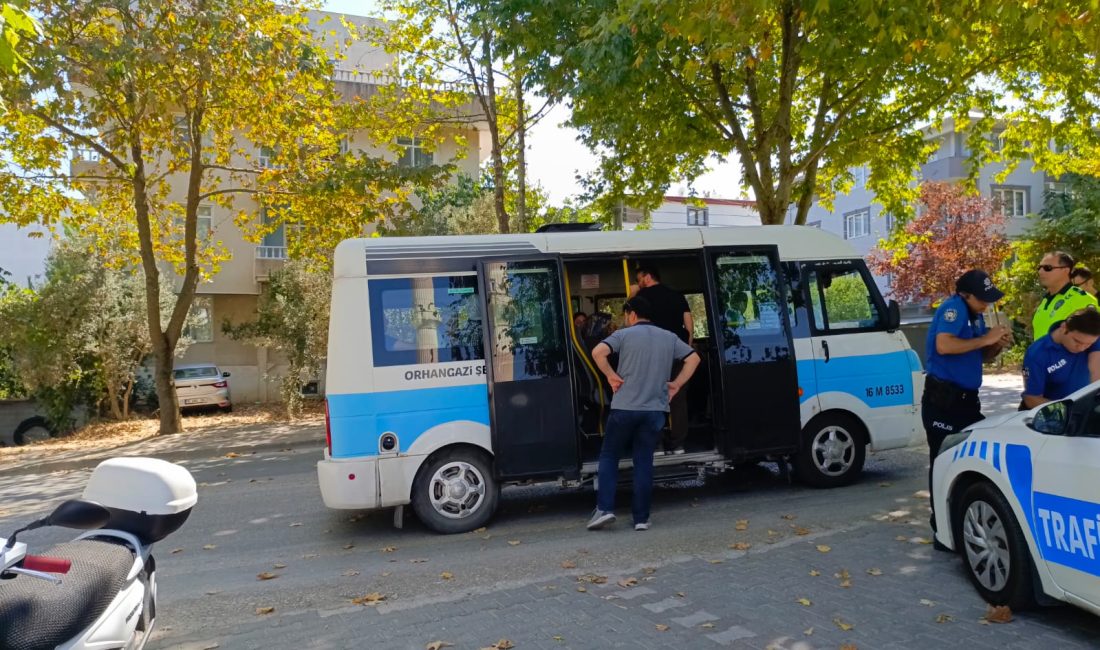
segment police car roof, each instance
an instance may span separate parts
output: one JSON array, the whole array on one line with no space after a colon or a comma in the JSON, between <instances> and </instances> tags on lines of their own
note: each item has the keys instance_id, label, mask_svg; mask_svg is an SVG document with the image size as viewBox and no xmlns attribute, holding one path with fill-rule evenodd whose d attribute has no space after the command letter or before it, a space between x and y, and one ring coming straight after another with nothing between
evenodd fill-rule
<instances>
[{"instance_id":1,"label":"police car roof","mask_svg":"<svg viewBox=\"0 0 1100 650\"><path fill-rule=\"evenodd\" d=\"M414 237L381 237L349 239L340 243L335 251L334 270L336 278L363 276L367 273L364 262L366 255L372 259L462 257L475 257L506 254L535 255L542 253L558 253L567 256L601 253L605 254L662 251L697 250L707 246L757 245L777 245L783 260L795 260L853 258L859 256L848 243L836 235L814 227L777 225L769 226L665 229L661 230L540 233Z\"/></svg>"}]
</instances>

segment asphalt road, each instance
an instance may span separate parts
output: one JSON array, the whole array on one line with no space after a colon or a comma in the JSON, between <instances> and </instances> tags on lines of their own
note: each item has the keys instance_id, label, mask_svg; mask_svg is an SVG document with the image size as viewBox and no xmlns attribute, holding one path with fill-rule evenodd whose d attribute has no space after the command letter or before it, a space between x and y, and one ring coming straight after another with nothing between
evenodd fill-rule
<instances>
[{"instance_id":1,"label":"asphalt road","mask_svg":"<svg viewBox=\"0 0 1100 650\"><path fill-rule=\"evenodd\" d=\"M702 486L689 482L657 489L650 532L637 533L621 522L614 531L593 533L583 528L595 500L590 489L565 491L542 486L505 489L499 513L486 530L451 536L433 535L409 515L403 530L394 529L390 512L366 513L326 510L320 499L314 468L320 450L266 451L234 458L220 456L182 461L199 481L199 503L184 528L156 546L159 586L158 628L150 647L373 647L358 637L353 624L330 628L337 621L353 620L368 608L399 627L404 613L440 612L481 597L588 573L617 574L693 560L723 560L739 555L729 547L736 540L763 549L885 524L887 513L905 511L910 535L927 535L926 500L916 493L926 488L926 451L917 448L870 455L861 482L843 489L816 490L788 483L772 464L744 468ZM87 469L40 475L0 476L0 530L6 530L83 489ZM70 532L46 529L20 539L43 546L73 537ZM987 412L1009 407L1016 396L1011 386L987 397ZM352 601L374 592L384 598L375 607L365 608ZM1076 624L1088 626L1094 619L1073 609L1069 616ZM275 635L261 643L253 635L262 628ZM949 579L966 582L957 568ZM408 647L423 647L428 640L410 641ZM750 522L746 530L736 530L736 521ZM271 614L256 614L259 608L275 608ZM260 580L266 572L277 577Z\"/></svg>"}]
</instances>

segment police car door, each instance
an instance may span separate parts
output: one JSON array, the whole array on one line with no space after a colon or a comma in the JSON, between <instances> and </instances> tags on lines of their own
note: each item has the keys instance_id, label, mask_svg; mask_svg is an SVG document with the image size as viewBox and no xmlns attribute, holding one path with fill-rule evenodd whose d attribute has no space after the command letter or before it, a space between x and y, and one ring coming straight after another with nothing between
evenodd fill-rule
<instances>
[{"instance_id":1,"label":"police car door","mask_svg":"<svg viewBox=\"0 0 1100 650\"><path fill-rule=\"evenodd\" d=\"M1100 405L1098 391L1094 390L1075 401L1068 411L1068 423L1065 435L1044 435L1044 443L1034 451L1036 455L1031 472L1034 481L1031 528L1035 542L1053 580L1069 594L1100 607L1100 470ZM1020 472L1010 466L1009 471L1015 489ZM1026 490L1022 485L1016 495L1020 499ZM1058 403L1043 408L1059 409ZM1024 511L1028 512L1027 504L1021 504Z\"/></svg>"},{"instance_id":2,"label":"police car door","mask_svg":"<svg viewBox=\"0 0 1100 650\"><path fill-rule=\"evenodd\" d=\"M485 338L492 438L496 470L502 479L573 476L579 472L576 417L567 341L560 257L554 256L520 257L482 261L478 265L485 319Z\"/></svg>"},{"instance_id":3,"label":"police car door","mask_svg":"<svg viewBox=\"0 0 1100 650\"><path fill-rule=\"evenodd\" d=\"M919 421L915 417L918 402L914 394L914 375L919 376L920 364L891 315L896 309L888 309L862 259L807 262L802 265L802 284L807 292L813 365L820 411L838 409L851 412L860 418L871 432L873 441L888 447L911 438Z\"/></svg>"},{"instance_id":4,"label":"police car door","mask_svg":"<svg viewBox=\"0 0 1100 650\"><path fill-rule=\"evenodd\" d=\"M786 284L775 246L706 248L710 327L716 343L720 370L721 397L716 404L718 420L726 433L723 452L733 457L773 452L786 453L797 448L800 425L796 367L786 302Z\"/></svg>"}]
</instances>

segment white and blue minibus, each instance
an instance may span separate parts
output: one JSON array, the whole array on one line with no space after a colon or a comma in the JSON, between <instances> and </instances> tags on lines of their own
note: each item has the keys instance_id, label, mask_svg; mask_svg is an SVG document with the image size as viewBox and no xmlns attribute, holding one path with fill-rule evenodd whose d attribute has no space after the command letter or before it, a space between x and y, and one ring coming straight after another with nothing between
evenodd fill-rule
<instances>
[{"instance_id":1,"label":"white and blue minibus","mask_svg":"<svg viewBox=\"0 0 1100 650\"><path fill-rule=\"evenodd\" d=\"M546 480L573 487L593 480L611 393L589 350L619 322L637 264L658 269L663 283L686 295L695 321L694 344L703 361L687 387L690 424L686 453L654 458L659 477L702 476L756 460L775 460L811 486L831 487L850 483L860 475L867 452L908 446L918 433L922 367L899 327L899 307L883 300L863 260L841 238L811 227L767 226L611 232L554 232L508 235L352 239L340 243L335 253L326 383L327 447L317 469L324 504L333 509L395 508L396 522L408 503L427 527L447 534L483 527L497 507L501 485ZM573 321L576 312L591 314L583 328Z\"/></svg>"}]
</instances>

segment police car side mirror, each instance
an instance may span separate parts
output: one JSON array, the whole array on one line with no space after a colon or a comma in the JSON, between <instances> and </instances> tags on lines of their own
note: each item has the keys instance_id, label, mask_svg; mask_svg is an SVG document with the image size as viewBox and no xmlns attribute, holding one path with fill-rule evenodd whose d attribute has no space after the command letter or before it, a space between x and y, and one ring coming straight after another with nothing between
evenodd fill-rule
<instances>
[{"instance_id":1,"label":"police car side mirror","mask_svg":"<svg viewBox=\"0 0 1100 650\"><path fill-rule=\"evenodd\" d=\"M888 332L892 332L897 331L900 327L901 316L900 313L900 308L897 302L892 299L888 301L887 310L887 319L886 328Z\"/></svg>"},{"instance_id":2,"label":"police car side mirror","mask_svg":"<svg viewBox=\"0 0 1100 650\"><path fill-rule=\"evenodd\" d=\"M1032 429L1040 433L1052 435L1061 435L1065 432L1068 420L1069 406L1073 403L1066 399L1065 401L1053 402L1045 404L1036 410L1033 417L1028 424Z\"/></svg>"}]
</instances>

